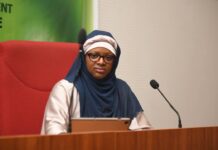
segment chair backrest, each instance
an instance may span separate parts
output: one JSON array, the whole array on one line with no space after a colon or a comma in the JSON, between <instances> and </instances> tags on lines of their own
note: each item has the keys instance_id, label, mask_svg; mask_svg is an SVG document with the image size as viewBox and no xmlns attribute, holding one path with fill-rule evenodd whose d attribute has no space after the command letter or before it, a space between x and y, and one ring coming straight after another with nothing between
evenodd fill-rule
<instances>
[{"instance_id":1,"label":"chair backrest","mask_svg":"<svg viewBox=\"0 0 218 150\"><path fill-rule=\"evenodd\" d=\"M0 42L0 135L10 135L33 134L39 134L41 129L42 122L45 106L50 92L55 83L59 80L65 77L78 53L79 49L79 44L75 43L55 42L45 42L23 41L8 41L4 42Z\"/></svg>"}]
</instances>

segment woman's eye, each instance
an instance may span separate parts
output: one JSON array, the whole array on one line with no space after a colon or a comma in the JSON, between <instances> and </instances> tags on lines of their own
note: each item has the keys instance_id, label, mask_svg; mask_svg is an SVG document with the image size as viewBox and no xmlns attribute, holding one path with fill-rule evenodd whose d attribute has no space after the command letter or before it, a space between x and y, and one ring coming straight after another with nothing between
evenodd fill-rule
<instances>
[{"instance_id":1,"label":"woman's eye","mask_svg":"<svg viewBox=\"0 0 218 150\"><path fill-rule=\"evenodd\" d=\"M108 61L113 60L114 57L110 55L108 56L106 56L106 58Z\"/></svg>"},{"instance_id":2,"label":"woman's eye","mask_svg":"<svg viewBox=\"0 0 218 150\"><path fill-rule=\"evenodd\" d=\"M91 57L91 58L95 59L99 57L100 56L96 54L92 54Z\"/></svg>"}]
</instances>

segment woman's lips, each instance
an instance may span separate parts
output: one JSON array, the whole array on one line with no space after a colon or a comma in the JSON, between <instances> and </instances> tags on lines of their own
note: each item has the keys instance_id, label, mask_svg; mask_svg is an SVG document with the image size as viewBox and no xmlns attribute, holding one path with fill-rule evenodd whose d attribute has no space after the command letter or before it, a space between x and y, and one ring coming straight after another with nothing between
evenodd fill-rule
<instances>
[{"instance_id":1,"label":"woman's lips","mask_svg":"<svg viewBox=\"0 0 218 150\"><path fill-rule=\"evenodd\" d=\"M103 68L95 68L95 71L98 73L102 73L100 74L105 73L105 69Z\"/></svg>"}]
</instances>

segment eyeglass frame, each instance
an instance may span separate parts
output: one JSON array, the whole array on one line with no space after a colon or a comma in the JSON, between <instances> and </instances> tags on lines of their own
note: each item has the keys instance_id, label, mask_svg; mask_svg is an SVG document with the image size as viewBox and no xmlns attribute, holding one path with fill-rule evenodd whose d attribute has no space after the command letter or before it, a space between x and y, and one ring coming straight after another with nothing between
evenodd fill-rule
<instances>
[{"instance_id":1,"label":"eyeglass frame","mask_svg":"<svg viewBox=\"0 0 218 150\"><path fill-rule=\"evenodd\" d=\"M113 62L115 58L115 55L111 54L107 55L101 55L97 53L87 53L86 55L88 56L89 60L93 62L98 62L102 57L104 61L104 62L108 64L114 63ZM97 58L93 58L95 59L91 58L93 56L97 56ZM110 58L112 60L107 60L106 58Z\"/></svg>"}]
</instances>

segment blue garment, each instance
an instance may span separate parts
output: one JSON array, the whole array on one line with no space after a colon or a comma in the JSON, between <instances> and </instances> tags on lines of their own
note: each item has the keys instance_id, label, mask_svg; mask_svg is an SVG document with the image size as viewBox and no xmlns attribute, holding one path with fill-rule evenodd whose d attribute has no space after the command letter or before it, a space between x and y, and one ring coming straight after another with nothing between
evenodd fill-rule
<instances>
[{"instance_id":1,"label":"blue garment","mask_svg":"<svg viewBox=\"0 0 218 150\"><path fill-rule=\"evenodd\" d=\"M120 50L119 45L116 51L116 58L113 63L113 67L111 72L105 78L101 79L95 79L88 71L85 64L84 59L84 52L85 51L81 50L77 58L73 64L68 74L65 79L74 84L78 91L80 96L80 111L81 117L127 117L132 118L136 116L138 112L143 111L138 100L130 88L127 83L120 79L116 78L115 72L119 61L120 54ZM97 35L103 35L108 36L114 39L112 35L108 32L97 30L92 31L87 37L87 40Z\"/></svg>"}]
</instances>

